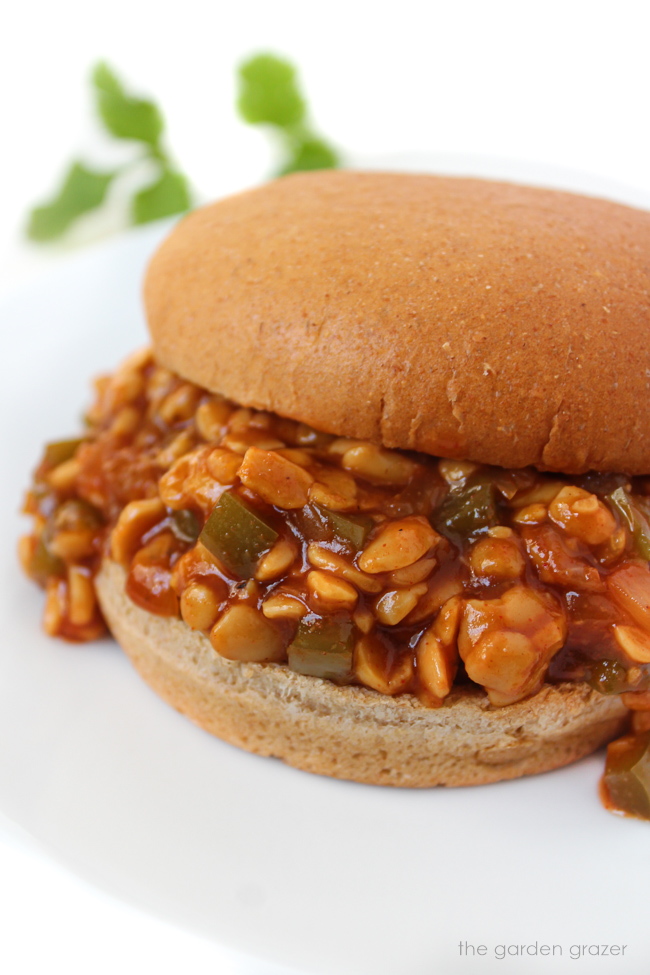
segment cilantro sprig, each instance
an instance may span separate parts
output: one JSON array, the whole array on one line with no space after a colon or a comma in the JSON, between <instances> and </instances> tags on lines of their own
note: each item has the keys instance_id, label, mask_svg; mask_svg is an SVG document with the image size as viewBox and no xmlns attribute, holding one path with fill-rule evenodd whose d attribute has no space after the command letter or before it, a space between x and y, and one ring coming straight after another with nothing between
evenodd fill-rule
<instances>
[{"instance_id":1,"label":"cilantro sprig","mask_svg":"<svg viewBox=\"0 0 650 975\"><path fill-rule=\"evenodd\" d=\"M250 124L267 126L278 143L282 158L276 176L298 171L334 168L340 165L340 157L335 148L314 131L309 120L306 101L299 88L296 71L291 63L272 54L264 53L253 56L239 66L239 92L237 107L243 119Z\"/></svg>"},{"instance_id":2,"label":"cilantro sprig","mask_svg":"<svg viewBox=\"0 0 650 975\"><path fill-rule=\"evenodd\" d=\"M47 204L34 208L31 212L27 230L28 237L37 242L45 242L62 236L77 218L101 205L104 201L109 187L115 176L114 172L101 173L91 169L81 162L75 161L69 167L57 195Z\"/></svg>"},{"instance_id":3,"label":"cilantro sprig","mask_svg":"<svg viewBox=\"0 0 650 975\"><path fill-rule=\"evenodd\" d=\"M62 238L82 216L110 204L111 193L120 182L129 193L129 219L132 224L142 224L187 211L195 204L188 179L174 163L165 146L165 124L161 110L154 101L134 95L106 62L100 62L94 67L91 78L95 110L101 125L110 137L133 145L133 158L116 168L97 169L78 159L70 164L54 197L30 212L26 233L33 242L46 243ZM257 54L241 64L238 70L239 91L237 108L244 122L265 127L279 148L281 160L276 176L298 171L338 167L340 161L339 152L312 128L306 101L300 89L296 70L291 63L272 54ZM149 181L135 191L130 190L133 172L141 168L144 162Z\"/></svg>"},{"instance_id":4,"label":"cilantro sprig","mask_svg":"<svg viewBox=\"0 0 650 975\"><path fill-rule=\"evenodd\" d=\"M135 151L131 160L119 167L108 171L99 171L78 160L71 163L55 196L50 201L31 210L26 232L29 239L40 243L52 241L63 236L79 218L106 203L110 187L147 161L150 182L136 191L130 199L130 221L134 224L141 224L189 210L193 201L187 178L174 164L165 147L163 139L165 125L161 111L153 101L140 98L130 93L109 65L102 61L95 66L91 77L95 106L100 122L108 134L116 139L134 143Z\"/></svg>"}]
</instances>

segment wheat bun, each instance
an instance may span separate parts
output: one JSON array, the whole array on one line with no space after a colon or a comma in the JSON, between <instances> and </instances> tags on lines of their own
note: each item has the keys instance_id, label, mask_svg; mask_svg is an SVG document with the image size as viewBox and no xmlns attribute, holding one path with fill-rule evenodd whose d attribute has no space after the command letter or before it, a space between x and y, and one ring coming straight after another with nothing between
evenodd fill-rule
<instances>
[{"instance_id":1,"label":"wheat bun","mask_svg":"<svg viewBox=\"0 0 650 975\"><path fill-rule=\"evenodd\" d=\"M374 440L385 445L507 467L531 466L573 474L590 470L650 474L650 214L611 202L555 191L474 179L342 171L293 175L198 210L183 220L154 256L144 285L147 314L158 360L190 380L248 406L274 411L334 434Z\"/></svg>"},{"instance_id":2,"label":"wheat bun","mask_svg":"<svg viewBox=\"0 0 650 975\"><path fill-rule=\"evenodd\" d=\"M154 257L145 282L146 309L157 360L185 378L245 405L276 412L334 434L374 440L387 446L508 467L534 466L573 474L590 469L650 473L650 347L650 214L607 202L558 192L477 180L383 173L331 172L291 176L200 210L183 219ZM425 707L409 693L392 698L369 689L299 675L282 664L241 663L220 658L206 637L177 620L156 617L135 606L124 593L124 572L106 560L96 583L108 625L147 682L171 705L223 740L262 755L272 755L302 769L366 783L413 786L481 784L557 768L586 755L621 731L628 712L618 697L601 695L585 684L546 684L535 696L503 708L491 708L482 688L457 686L438 710Z\"/></svg>"},{"instance_id":3,"label":"wheat bun","mask_svg":"<svg viewBox=\"0 0 650 975\"><path fill-rule=\"evenodd\" d=\"M455 689L440 709L428 709L409 694L393 698L363 687L340 687L322 679L300 675L279 664L238 663L218 656L205 635L189 629L181 620L157 617L136 606L124 593L125 573L116 563L105 560L96 582L102 610L111 630L145 681L166 701L205 730L234 745L260 755L275 756L302 770L370 784L414 787L479 785L555 769L585 756L621 732L628 712L618 697L601 695L584 684L545 685L536 696L504 708L490 709L486 695L477 688Z\"/></svg>"}]
</instances>

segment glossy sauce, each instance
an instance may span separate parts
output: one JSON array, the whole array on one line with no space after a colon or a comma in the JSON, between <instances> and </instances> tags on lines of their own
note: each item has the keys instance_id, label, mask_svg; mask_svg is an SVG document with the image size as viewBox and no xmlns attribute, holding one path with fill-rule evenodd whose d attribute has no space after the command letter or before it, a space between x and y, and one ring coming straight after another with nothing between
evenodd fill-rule
<instances>
[{"instance_id":1,"label":"glossy sauce","mask_svg":"<svg viewBox=\"0 0 650 975\"><path fill-rule=\"evenodd\" d=\"M493 704L509 703L536 691L543 681L586 681L603 693L639 692L650 687L650 482L644 478L590 474L575 479L531 470L513 471L384 450L363 442L338 439L272 414L241 408L181 380L143 353L127 362L114 376L100 380L84 438L73 448L51 444L35 474L24 510L34 518L34 530L20 548L28 574L48 588L49 633L71 640L94 639L102 629L101 614L74 607L70 572L76 565L91 575L121 535L129 598L149 612L202 622L216 649L222 648L229 609L244 605L255 611L246 617L268 640L274 662L312 629L330 621L349 627L354 663L345 679L388 693L413 692L430 707L442 703L445 684L425 683L424 634L455 683L467 682L472 671L496 678L485 684ZM222 558L206 547L206 522L227 494L233 531L254 533L235 542L244 548L274 539L245 573L233 571L219 539L212 540ZM143 531L131 538L124 528L124 512L144 501L153 502L154 521L140 518ZM495 643L528 662L510 675L489 673L497 658ZM443 613L455 621L452 636L433 628ZM261 570L268 556L282 571ZM531 623L519 620L524 607L532 607Z\"/></svg>"}]
</instances>

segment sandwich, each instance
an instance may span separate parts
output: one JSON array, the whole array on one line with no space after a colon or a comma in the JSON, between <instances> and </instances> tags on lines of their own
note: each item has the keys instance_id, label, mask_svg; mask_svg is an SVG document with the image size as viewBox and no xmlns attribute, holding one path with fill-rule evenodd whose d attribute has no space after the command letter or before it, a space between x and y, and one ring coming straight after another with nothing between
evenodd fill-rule
<instances>
[{"instance_id":1,"label":"sandwich","mask_svg":"<svg viewBox=\"0 0 650 975\"><path fill-rule=\"evenodd\" d=\"M143 292L152 344L99 381L82 436L47 445L25 504L34 526L19 548L24 568L46 591L44 625L49 635L92 641L108 627L145 680L172 706L224 741L309 771L365 783L420 787L484 784L558 768L611 742L605 779L609 805L643 817L650 811L650 213L563 192L464 178L341 171L292 175L201 209L184 218L152 257Z\"/></svg>"}]
</instances>

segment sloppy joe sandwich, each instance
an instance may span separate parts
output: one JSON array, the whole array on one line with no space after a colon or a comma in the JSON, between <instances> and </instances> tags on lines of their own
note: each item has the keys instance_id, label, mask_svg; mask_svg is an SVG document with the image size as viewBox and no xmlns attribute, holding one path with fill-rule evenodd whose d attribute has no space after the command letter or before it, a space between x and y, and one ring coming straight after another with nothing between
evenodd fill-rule
<instances>
[{"instance_id":1,"label":"sloppy joe sandwich","mask_svg":"<svg viewBox=\"0 0 650 975\"><path fill-rule=\"evenodd\" d=\"M35 527L20 545L25 570L46 588L44 625L49 635L91 641L108 626L147 682L172 705L223 740L308 770L367 783L418 786L479 784L559 768L626 732L610 749L606 782L610 802L638 816L650 814L650 214L602 200L496 182L425 175L331 172L294 175L204 208L182 220L152 259L144 287L152 345L97 382L83 435L47 445L25 505Z\"/></svg>"}]
</instances>

